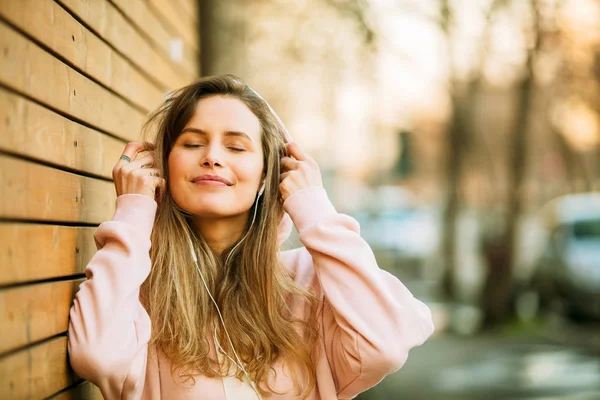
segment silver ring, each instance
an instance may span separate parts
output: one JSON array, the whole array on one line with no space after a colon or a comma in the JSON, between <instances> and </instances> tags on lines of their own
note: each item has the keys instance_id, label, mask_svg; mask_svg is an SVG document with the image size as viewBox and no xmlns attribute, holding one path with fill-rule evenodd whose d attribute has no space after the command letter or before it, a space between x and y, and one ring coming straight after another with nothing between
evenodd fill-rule
<instances>
[{"instance_id":1,"label":"silver ring","mask_svg":"<svg viewBox=\"0 0 600 400\"><path fill-rule=\"evenodd\" d=\"M131 158L126 155L121 155L120 158L122 160L124 160L128 162L131 162Z\"/></svg>"}]
</instances>

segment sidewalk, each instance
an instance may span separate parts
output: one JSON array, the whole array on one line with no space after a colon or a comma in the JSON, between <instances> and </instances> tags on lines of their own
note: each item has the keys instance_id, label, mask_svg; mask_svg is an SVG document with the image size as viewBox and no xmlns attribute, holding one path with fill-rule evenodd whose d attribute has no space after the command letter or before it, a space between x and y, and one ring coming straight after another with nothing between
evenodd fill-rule
<instances>
[{"instance_id":1,"label":"sidewalk","mask_svg":"<svg viewBox=\"0 0 600 400\"><path fill-rule=\"evenodd\" d=\"M404 276L403 282L417 298L425 302L431 308L437 332L422 346L412 350L404 367L396 373L389 376L374 388L358 396L359 400L523 400L596 400L600 398L600 324L578 325L559 317L548 318L529 322L516 322L492 332L477 333L479 315L473 307L446 304L440 301L430 283Z\"/></svg>"},{"instance_id":2,"label":"sidewalk","mask_svg":"<svg viewBox=\"0 0 600 400\"><path fill-rule=\"evenodd\" d=\"M359 396L358 400L483 400L550 399L557 400L576 399L587 400L600 399L600 358L573 347L557 344L526 332L521 334L498 332L466 337L449 334L442 334L433 338L422 346L412 350L404 367L396 373L389 376L376 387Z\"/></svg>"}]
</instances>

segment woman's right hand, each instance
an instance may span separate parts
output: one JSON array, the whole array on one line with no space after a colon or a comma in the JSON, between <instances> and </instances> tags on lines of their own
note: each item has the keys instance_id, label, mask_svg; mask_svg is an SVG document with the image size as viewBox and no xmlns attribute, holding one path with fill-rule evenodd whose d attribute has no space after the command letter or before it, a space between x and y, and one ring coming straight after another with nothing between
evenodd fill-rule
<instances>
[{"instance_id":1,"label":"woman's right hand","mask_svg":"<svg viewBox=\"0 0 600 400\"><path fill-rule=\"evenodd\" d=\"M112 175L114 180L117 196L124 194L139 194L146 195L156 200L157 188L162 188L165 184L165 180L158 169L154 168L153 144L148 142L129 142L124 149L123 155L132 160L120 159L113 169ZM150 153L140 159L136 159L138 153L145 151Z\"/></svg>"}]
</instances>

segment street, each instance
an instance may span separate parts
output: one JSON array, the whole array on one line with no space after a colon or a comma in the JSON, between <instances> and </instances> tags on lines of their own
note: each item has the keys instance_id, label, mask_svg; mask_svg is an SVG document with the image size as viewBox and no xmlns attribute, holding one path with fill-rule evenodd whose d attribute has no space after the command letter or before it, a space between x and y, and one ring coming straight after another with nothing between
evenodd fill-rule
<instances>
[{"instance_id":1,"label":"street","mask_svg":"<svg viewBox=\"0 0 600 400\"><path fill-rule=\"evenodd\" d=\"M534 399L541 400L578 399L585 400L600 399L600 357L595 353L579 347L573 337L573 343L561 343L543 334L515 329L507 331L464 337L444 333L432 338L422 346L412 350L405 366L398 372L389 376L377 386L359 396L359 400L391 400L395 399L412 400L459 400Z\"/></svg>"}]
</instances>

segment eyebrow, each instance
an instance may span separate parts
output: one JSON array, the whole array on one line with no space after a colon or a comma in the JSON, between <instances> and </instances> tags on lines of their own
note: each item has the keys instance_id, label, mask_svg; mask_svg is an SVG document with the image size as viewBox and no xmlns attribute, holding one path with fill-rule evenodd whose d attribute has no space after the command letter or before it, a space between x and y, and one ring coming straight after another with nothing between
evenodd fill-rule
<instances>
[{"instance_id":1,"label":"eyebrow","mask_svg":"<svg viewBox=\"0 0 600 400\"><path fill-rule=\"evenodd\" d=\"M239 131L225 131L224 134L226 136L233 136L245 138L251 142L253 142L253 141L250 136L243 132ZM205 131L201 129L195 128L193 128L189 127L191 128L186 128L182 130L181 134L183 134L187 132L199 134L203 135L207 135L209 134Z\"/></svg>"}]
</instances>

